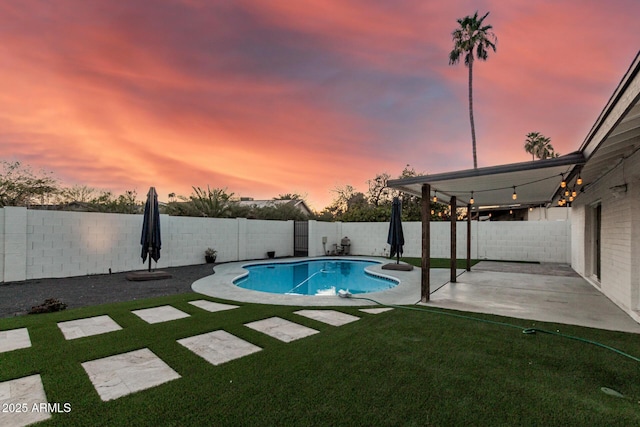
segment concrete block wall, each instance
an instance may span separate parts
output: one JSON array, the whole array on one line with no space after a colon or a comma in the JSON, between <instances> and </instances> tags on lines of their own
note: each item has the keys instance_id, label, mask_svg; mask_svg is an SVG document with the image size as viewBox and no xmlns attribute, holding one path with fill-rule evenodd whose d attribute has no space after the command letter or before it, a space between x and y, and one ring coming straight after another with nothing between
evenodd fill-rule
<instances>
[{"instance_id":1,"label":"concrete block wall","mask_svg":"<svg viewBox=\"0 0 640 427\"><path fill-rule=\"evenodd\" d=\"M327 250L331 251L335 245L340 243L340 241L344 236L342 231L343 223L339 222L327 222L309 221L308 255L311 257L316 256L321 256L325 254ZM326 244L322 244L323 237L326 237Z\"/></svg>"},{"instance_id":2,"label":"concrete block wall","mask_svg":"<svg viewBox=\"0 0 640 427\"><path fill-rule=\"evenodd\" d=\"M140 240L142 224L142 215L28 210L20 207L4 207L0 212L0 282L10 282L49 277L65 277L145 269L148 264L142 262ZM262 221L258 220L176 217L161 215L162 252L159 263L152 262L152 267L157 268L204 263L204 251L210 246L218 251L218 262L265 258L267 251L275 250L277 256L293 256L293 221Z\"/></svg>"},{"instance_id":3,"label":"concrete block wall","mask_svg":"<svg viewBox=\"0 0 640 427\"><path fill-rule=\"evenodd\" d=\"M239 259L258 259L265 258L268 251L275 251L276 257L293 256L294 230L294 221L278 221L256 220L250 220L238 219L242 222L246 221L246 232L239 235L244 235L244 239L246 250ZM241 236L238 240L242 240Z\"/></svg>"},{"instance_id":4,"label":"concrete block wall","mask_svg":"<svg viewBox=\"0 0 640 427\"><path fill-rule=\"evenodd\" d=\"M3 271L6 281L15 281L24 280L26 275L27 265L26 252L27 254L27 241L25 231L27 227L27 216L26 209L14 207L4 207L4 239L1 246L4 246L3 255Z\"/></svg>"},{"instance_id":5,"label":"concrete block wall","mask_svg":"<svg viewBox=\"0 0 640 427\"><path fill-rule=\"evenodd\" d=\"M527 221L523 222L483 222L479 224L477 239L478 245L477 250L478 258L483 259L569 263L571 255L570 226L570 221L552 221L536 222Z\"/></svg>"},{"instance_id":6,"label":"concrete block wall","mask_svg":"<svg viewBox=\"0 0 640 427\"><path fill-rule=\"evenodd\" d=\"M239 221L235 219L214 218L175 217L163 215L161 217L163 249L162 249L160 262L167 261L169 266L176 266L200 264L205 262L204 251L210 247L217 250L217 262L238 261L239 247ZM167 233L164 229L164 224L167 224Z\"/></svg>"},{"instance_id":7,"label":"concrete block wall","mask_svg":"<svg viewBox=\"0 0 640 427\"><path fill-rule=\"evenodd\" d=\"M65 277L99 273L133 270L141 267L140 246L141 215L124 215L101 213L60 212L29 210L25 210L27 218L26 237L27 244L26 261L26 280L45 277Z\"/></svg>"},{"instance_id":8,"label":"concrete block wall","mask_svg":"<svg viewBox=\"0 0 640 427\"><path fill-rule=\"evenodd\" d=\"M5 247L5 237L4 226L5 210L0 208L0 278L4 278L4 269Z\"/></svg>"},{"instance_id":9,"label":"concrete block wall","mask_svg":"<svg viewBox=\"0 0 640 427\"><path fill-rule=\"evenodd\" d=\"M387 242L389 223L343 223L342 232L351 239L352 254L378 256L388 256L390 248ZM450 258L450 222L431 222L431 257L436 258ZM405 243L402 255L410 257L420 257L422 241L422 224L418 222L403 222L403 229ZM456 236L457 244L457 257L466 257L466 238L467 226L465 222L458 222ZM476 256L477 252L474 231L478 224L472 222L472 257Z\"/></svg>"},{"instance_id":10,"label":"concrete block wall","mask_svg":"<svg viewBox=\"0 0 640 427\"><path fill-rule=\"evenodd\" d=\"M0 277L3 282L50 277L64 277L145 269L147 264L141 261L140 236L143 216L137 215L44 211L8 207L0 210ZM275 251L277 256L293 256L294 221L271 221L240 219L173 217L162 215L161 220L163 246L159 262L151 267L158 268L204 263L204 250L211 247L217 250L219 262L266 258L266 251ZM479 258L557 262L568 262L570 251L568 221L547 222L500 222L472 223L472 257ZM345 236L351 239L351 255L381 256L389 253L389 247L386 243L388 223L333 223L309 221L309 256L322 256ZM432 257L449 258L450 226L448 222L432 222ZM403 223L405 236L404 255L419 257L421 253L421 224L417 222ZM458 222L458 258L466 257L466 222ZM324 236L328 239L326 245L321 244Z\"/></svg>"}]
</instances>

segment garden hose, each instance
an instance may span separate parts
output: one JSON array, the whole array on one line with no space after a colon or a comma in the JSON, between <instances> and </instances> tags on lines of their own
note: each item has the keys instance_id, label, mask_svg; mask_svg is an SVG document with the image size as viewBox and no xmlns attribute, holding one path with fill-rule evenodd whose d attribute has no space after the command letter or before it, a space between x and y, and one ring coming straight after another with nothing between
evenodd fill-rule
<instances>
[{"instance_id":1,"label":"garden hose","mask_svg":"<svg viewBox=\"0 0 640 427\"><path fill-rule=\"evenodd\" d=\"M426 312L454 317L463 319L479 321L485 323L508 327L519 329L525 334L530 334L541 333L553 335L594 345L611 351L640 363L640 358L634 356L612 347L595 341L561 333L537 328L524 328L520 326L508 323L479 318L471 316L447 312L440 310L436 310L420 307L405 306L382 303L373 299L364 297L355 297L349 293L348 298L369 301L379 305L388 307Z\"/></svg>"}]
</instances>

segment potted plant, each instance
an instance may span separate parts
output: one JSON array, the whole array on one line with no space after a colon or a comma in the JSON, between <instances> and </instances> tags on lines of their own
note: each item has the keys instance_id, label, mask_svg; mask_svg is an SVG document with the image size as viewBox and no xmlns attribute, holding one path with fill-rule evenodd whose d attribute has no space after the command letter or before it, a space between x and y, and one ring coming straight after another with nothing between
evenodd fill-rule
<instances>
[{"instance_id":1,"label":"potted plant","mask_svg":"<svg viewBox=\"0 0 640 427\"><path fill-rule=\"evenodd\" d=\"M207 248L207 249L205 252L205 259L207 263L213 263L216 261L217 251L211 248Z\"/></svg>"}]
</instances>

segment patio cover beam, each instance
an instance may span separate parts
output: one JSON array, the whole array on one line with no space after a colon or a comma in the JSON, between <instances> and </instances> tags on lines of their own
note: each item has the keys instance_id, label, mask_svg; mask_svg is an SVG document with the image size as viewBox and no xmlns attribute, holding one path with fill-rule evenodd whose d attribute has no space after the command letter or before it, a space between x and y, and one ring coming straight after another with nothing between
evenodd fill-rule
<instances>
[{"instance_id":1,"label":"patio cover beam","mask_svg":"<svg viewBox=\"0 0 640 427\"><path fill-rule=\"evenodd\" d=\"M425 183L430 184L430 198L435 191L443 197L456 196L458 204L468 205L472 190L474 194L474 210L487 206L516 208L520 207L549 205L553 200L563 175L567 176L575 166L584 164L585 159L581 152L576 152L556 158L533 161L436 174L419 176L388 181L388 186L416 196L421 196L421 186ZM512 199L514 186L517 191L517 200Z\"/></svg>"}]
</instances>

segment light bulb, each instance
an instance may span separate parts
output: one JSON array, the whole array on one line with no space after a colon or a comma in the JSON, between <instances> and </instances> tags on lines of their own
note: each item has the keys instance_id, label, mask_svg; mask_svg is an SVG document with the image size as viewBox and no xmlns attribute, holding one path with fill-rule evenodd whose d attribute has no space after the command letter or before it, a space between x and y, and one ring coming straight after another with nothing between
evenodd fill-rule
<instances>
[{"instance_id":1,"label":"light bulb","mask_svg":"<svg viewBox=\"0 0 640 427\"><path fill-rule=\"evenodd\" d=\"M577 186L578 185L582 185L583 181L583 180L580 175L579 175L576 181Z\"/></svg>"}]
</instances>

